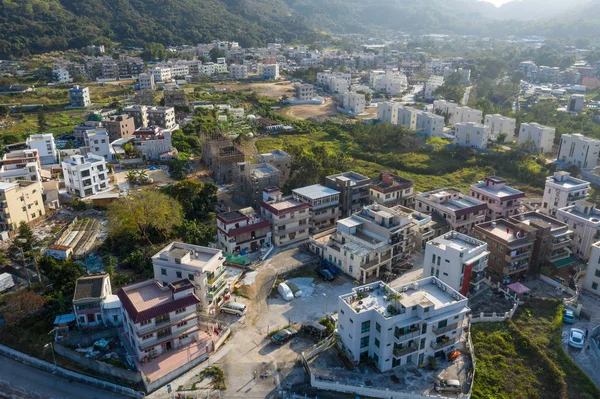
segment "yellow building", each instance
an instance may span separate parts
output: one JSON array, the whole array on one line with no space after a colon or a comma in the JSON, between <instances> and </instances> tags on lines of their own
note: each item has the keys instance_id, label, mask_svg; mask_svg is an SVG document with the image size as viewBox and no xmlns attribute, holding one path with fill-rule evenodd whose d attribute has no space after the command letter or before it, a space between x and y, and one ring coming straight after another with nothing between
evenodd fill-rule
<instances>
[{"instance_id":1,"label":"yellow building","mask_svg":"<svg viewBox=\"0 0 600 399\"><path fill-rule=\"evenodd\" d=\"M19 181L17 182L0 182L0 231L5 231L12 235L17 229L20 223L23 221L29 224L37 221L45 215L45 209L41 191L38 183L30 181Z\"/></svg>"}]
</instances>

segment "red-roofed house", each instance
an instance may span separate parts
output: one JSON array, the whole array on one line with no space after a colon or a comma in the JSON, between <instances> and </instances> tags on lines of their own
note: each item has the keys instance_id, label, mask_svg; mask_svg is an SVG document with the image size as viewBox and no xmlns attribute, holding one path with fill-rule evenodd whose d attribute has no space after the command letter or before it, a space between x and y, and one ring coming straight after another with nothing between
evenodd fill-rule
<instances>
[{"instance_id":1,"label":"red-roofed house","mask_svg":"<svg viewBox=\"0 0 600 399\"><path fill-rule=\"evenodd\" d=\"M226 253L229 254L243 250L248 251L255 251L265 246L271 246L271 225L269 221L255 214L246 214L238 210L217 215L218 246Z\"/></svg>"},{"instance_id":2,"label":"red-roofed house","mask_svg":"<svg viewBox=\"0 0 600 399\"><path fill-rule=\"evenodd\" d=\"M194 285L187 279L172 282L166 286L161 286L155 279L124 287L117 294L121 302L124 333L124 337L135 352L140 361L155 357L164 352L180 348L198 340L200 331L198 307L200 300L194 293Z\"/></svg>"}]
</instances>

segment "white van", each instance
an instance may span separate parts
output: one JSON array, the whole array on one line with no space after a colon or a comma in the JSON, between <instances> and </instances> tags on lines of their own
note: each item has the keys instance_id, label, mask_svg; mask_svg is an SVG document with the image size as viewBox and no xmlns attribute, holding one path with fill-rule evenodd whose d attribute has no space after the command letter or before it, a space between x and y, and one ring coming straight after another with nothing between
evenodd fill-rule
<instances>
[{"instance_id":1,"label":"white van","mask_svg":"<svg viewBox=\"0 0 600 399\"><path fill-rule=\"evenodd\" d=\"M278 291L282 298L287 301L290 301L294 299L294 296L292 291L286 283L282 282L283 283L280 283L278 287Z\"/></svg>"},{"instance_id":2,"label":"white van","mask_svg":"<svg viewBox=\"0 0 600 399\"><path fill-rule=\"evenodd\" d=\"M241 316L245 314L247 309L246 305L240 303L234 302L226 302L226 303L222 305L220 311L223 313L228 313L236 315Z\"/></svg>"}]
</instances>

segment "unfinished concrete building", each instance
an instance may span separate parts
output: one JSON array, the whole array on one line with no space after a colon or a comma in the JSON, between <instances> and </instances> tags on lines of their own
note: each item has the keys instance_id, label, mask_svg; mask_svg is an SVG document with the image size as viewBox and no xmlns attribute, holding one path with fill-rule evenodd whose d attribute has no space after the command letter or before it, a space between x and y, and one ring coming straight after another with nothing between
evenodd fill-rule
<instances>
[{"instance_id":1,"label":"unfinished concrete building","mask_svg":"<svg viewBox=\"0 0 600 399\"><path fill-rule=\"evenodd\" d=\"M291 156L285 152L281 150L274 150L269 153L260 154L258 158L258 163L265 163L269 164L279 170L280 174L279 179L280 185L284 185L290 179L292 161Z\"/></svg>"},{"instance_id":2,"label":"unfinished concrete building","mask_svg":"<svg viewBox=\"0 0 600 399\"><path fill-rule=\"evenodd\" d=\"M268 187L279 186L281 172L272 165L265 163L252 164L248 162L241 162L236 164L234 175L234 200L239 203L246 206L258 207L262 201L263 197L263 190Z\"/></svg>"},{"instance_id":3,"label":"unfinished concrete building","mask_svg":"<svg viewBox=\"0 0 600 399\"><path fill-rule=\"evenodd\" d=\"M213 172L213 176L217 184L228 184L233 182L233 172L237 163L246 161L246 156L242 148L235 144L229 139L220 134L202 137L202 157L204 162Z\"/></svg>"}]
</instances>

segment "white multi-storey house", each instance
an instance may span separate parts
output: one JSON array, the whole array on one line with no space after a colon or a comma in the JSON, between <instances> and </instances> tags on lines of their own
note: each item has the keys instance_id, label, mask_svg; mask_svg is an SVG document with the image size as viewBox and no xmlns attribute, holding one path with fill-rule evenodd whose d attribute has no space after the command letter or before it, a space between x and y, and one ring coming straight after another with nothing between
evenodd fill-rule
<instances>
[{"instance_id":1,"label":"white multi-storey house","mask_svg":"<svg viewBox=\"0 0 600 399\"><path fill-rule=\"evenodd\" d=\"M37 150L31 150L25 149L11 152L4 154L0 168L0 181L5 182L28 181L37 182L41 191L42 187L41 166L38 155Z\"/></svg>"},{"instance_id":2,"label":"white multi-storey house","mask_svg":"<svg viewBox=\"0 0 600 399\"><path fill-rule=\"evenodd\" d=\"M149 72L153 74L155 83L167 83L171 81L172 79L172 73L171 68L167 67L156 67Z\"/></svg>"},{"instance_id":3,"label":"white multi-storey house","mask_svg":"<svg viewBox=\"0 0 600 399\"><path fill-rule=\"evenodd\" d=\"M106 161L110 162L114 160L115 156L114 152L110 144L110 141L108 133L105 129L95 129L93 130L87 130L84 135L85 149L87 153L103 157Z\"/></svg>"},{"instance_id":4,"label":"white multi-storey house","mask_svg":"<svg viewBox=\"0 0 600 399\"><path fill-rule=\"evenodd\" d=\"M74 85L69 91L70 103L71 107L80 108L85 108L91 105L90 92L88 87L82 87L78 85Z\"/></svg>"},{"instance_id":5,"label":"white multi-storey house","mask_svg":"<svg viewBox=\"0 0 600 399\"><path fill-rule=\"evenodd\" d=\"M37 150L40 161L42 165L54 164L58 163L57 149L55 142L54 137L51 133L46 133L42 134L35 134L28 136L26 140L26 144L29 148L33 150Z\"/></svg>"},{"instance_id":6,"label":"white multi-storey house","mask_svg":"<svg viewBox=\"0 0 600 399\"><path fill-rule=\"evenodd\" d=\"M378 116L378 121L383 122L387 122L394 125L398 124L398 111L400 107L400 103L392 102L387 102L379 103L377 112Z\"/></svg>"},{"instance_id":7,"label":"white multi-storey house","mask_svg":"<svg viewBox=\"0 0 600 399\"><path fill-rule=\"evenodd\" d=\"M399 106L397 110L397 121L398 125L404 126L412 131L417 131L417 121L418 115L424 113L415 108L409 107ZM442 122L441 126L443 129L443 117L441 120Z\"/></svg>"},{"instance_id":8,"label":"white multi-storey house","mask_svg":"<svg viewBox=\"0 0 600 399\"><path fill-rule=\"evenodd\" d=\"M249 213L244 210L242 211L235 210L229 212L221 213L216 216L218 241L218 246L228 254L241 253L241 251L248 251L253 252L271 245L271 225L269 221L253 213Z\"/></svg>"},{"instance_id":9,"label":"white multi-storey house","mask_svg":"<svg viewBox=\"0 0 600 399\"><path fill-rule=\"evenodd\" d=\"M147 114L148 126L158 126L164 129L177 129L177 124L175 116L175 111L173 107L157 106L159 107L155 107L147 108Z\"/></svg>"},{"instance_id":10,"label":"white multi-storey house","mask_svg":"<svg viewBox=\"0 0 600 399\"><path fill-rule=\"evenodd\" d=\"M588 264L583 287L586 291L598 296L600 296L600 241L592 244L591 251L590 260Z\"/></svg>"},{"instance_id":11,"label":"white multi-storey house","mask_svg":"<svg viewBox=\"0 0 600 399\"><path fill-rule=\"evenodd\" d=\"M343 98L343 110L347 113L351 115L356 115L361 114L365 112L365 105L366 101L365 99L365 95L361 93L351 92L346 92L342 94Z\"/></svg>"},{"instance_id":12,"label":"white multi-storey house","mask_svg":"<svg viewBox=\"0 0 600 399\"><path fill-rule=\"evenodd\" d=\"M305 240L309 238L311 225L310 204L293 198L283 198L278 187L271 187L263 190L263 201L261 204L261 215L270 222L272 227L272 238L274 246L281 246Z\"/></svg>"},{"instance_id":13,"label":"white multi-storey house","mask_svg":"<svg viewBox=\"0 0 600 399\"><path fill-rule=\"evenodd\" d=\"M600 150L600 140L598 140L586 137L581 134L563 134L561 137L559 146L557 159L564 162L569 165L575 165L580 169L588 169L596 167Z\"/></svg>"},{"instance_id":14,"label":"white multi-storey house","mask_svg":"<svg viewBox=\"0 0 600 399\"><path fill-rule=\"evenodd\" d=\"M442 281L432 276L424 279L398 286L390 286L380 281L354 288L351 293L340 295L338 305L338 331L340 348L354 364L371 359L379 370L384 372L400 366L425 364L430 356L440 357L455 348L463 348L468 336L464 333L469 327L467 299Z\"/></svg>"},{"instance_id":15,"label":"white multi-storey house","mask_svg":"<svg viewBox=\"0 0 600 399\"><path fill-rule=\"evenodd\" d=\"M103 157L91 154L86 157L79 155L75 155L70 158L62 162L62 167L65 184L67 191L71 194L83 198L88 197L106 189L109 187L108 167Z\"/></svg>"},{"instance_id":16,"label":"white multi-storey house","mask_svg":"<svg viewBox=\"0 0 600 399\"><path fill-rule=\"evenodd\" d=\"M556 219L563 222L568 225L573 232L573 238L571 244L571 248L574 254L584 260L588 260L590 256L590 252L593 244L600 240L600 211L596 209L596 205L587 201L578 201L573 205L559 209L556 214Z\"/></svg>"},{"instance_id":17,"label":"white multi-storey house","mask_svg":"<svg viewBox=\"0 0 600 399\"><path fill-rule=\"evenodd\" d=\"M311 205L310 212L310 225L309 230L312 235L328 229L335 228L338 219L341 215L340 204L340 192L322 185L317 184L293 190L292 195L295 200L307 203Z\"/></svg>"},{"instance_id":18,"label":"white multi-storey house","mask_svg":"<svg viewBox=\"0 0 600 399\"><path fill-rule=\"evenodd\" d=\"M445 125L444 117L431 113L416 111L416 131L423 133L427 137L441 137L443 134L444 125Z\"/></svg>"},{"instance_id":19,"label":"white multi-storey house","mask_svg":"<svg viewBox=\"0 0 600 399\"><path fill-rule=\"evenodd\" d=\"M537 151L543 153L547 153L552 152L553 145L553 141L555 137L555 128L543 126L537 123L522 123L519 130L518 144L521 145L526 143L531 146L531 150Z\"/></svg>"},{"instance_id":20,"label":"white multi-storey house","mask_svg":"<svg viewBox=\"0 0 600 399\"><path fill-rule=\"evenodd\" d=\"M485 276L485 271L488 261L487 243L457 232L450 232L427 242L424 259L424 273L438 278L455 290L466 296L471 292L479 289Z\"/></svg>"},{"instance_id":21,"label":"white multi-storey house","mask_svg":"<svg viewBox=\"0 0 600 399\"><path fill-rule=\"evenodd\" d=\"M197 308L201 300L194 294L194 285L185 278L170 284L161 286L156 280L149 280L139 283L123 287L117 294L122 304L123 336L139 361L145 362L162 354L182 347L199 340L200 331L199 314Z\"/></svg>"},{"instance_id":22,"label":"white multi-storey house","mask_svg":"<svg viewBox=\"0 0 600 399\"><path fill-rule=\"evenodd\" d=\"M138 75L138 79L139 89L142 90L154 90L155 86L154 74L152 73L143 73Z\"/></svg>"},{"instance_id":23,"label":"white multi-storey house","mask_svg":"<svg viewBox=\"0 0 600 399\"><path fill-rule=\"evenodd\" d=\"M511 143L514 139L515 132L516 128L516 119L503 116L499 114L491 114L485 116L485 120L484 124L490 128L490 135L493 139L497 140L499 135L504 134L506 135L504 142L507 143Z\"/></svg>"},{"instance_id":24,"label":"white multi-storey house","mask_svg":"<svg viewBox=\"0 0 600 399\"><path fill-rule=\"evenodd\" d=\"M479 149L486 149L488 144L490 133L489 127L476 122L470 122L466 123L458 123L454 126L455 132L455 145Z\"/></svg>"},{"instance_id":25,"label":"white multi-storey house","mask_svg":"<svg viewBox=\"0 0 600 399\"><path fill-rule=\"evenodd\" d=\"M152 260L155 280L166 286L172 283L187 279L194 285L194 293L199 298L203 311L207 313L214 313L218 307L224 302L224 298L230 288L227 283L226 272L224 265L225 259L222 250L177 242L172 242L153 256Z\"/></svg>"},{"instance_id":26,"label":"white multi-storey house","mask_svg":"<svg viewBox=\"0 0 600 399\"><path fill-rule=\"evenodd\" d=\"M280 78L279 71L279 64L275 63L276 64L260 64L258 65L262 65L261 73L260 74L266 79L272 79L276 80Z\"/></svg>"},{"instance_id":27,"label":"white multi-storey house","mask_svg":"<svg viewBox=\"0 0 600 399\"><path fill-rule=\"evenodd\" d=\"M229 66L230 76L234 79L240 80L242 79L246 79L248 76L248 69L247 65L239 64L233 64Z\"/></svg>"},{"instance_id":28,"label":"white multi-storey house","mask_svg":"<svg viewBox=\"0 0 600 399\"><path fill-rule=\"evenodd\" d=\"M434 94L433 94L437 89L438 88L444 84L444 77L442 76L437 76L433 75L435 76L430 76L426 83L425 82L423 96L426 100L430 100L434 98Z\"/></svg>"},{"instance_id":29,"label":"white multi-storey house","mask_svg":"<svg viewBox=\"0 0 600 399\"><path fill-rule=\"evenodd\" d=\"M436 100L433 107L435 112L439 112L449 116L449 125L454 125L458 123L482 123L483 115L482 111L466 107L462 107L455 103L442 100Z\"/></svg>"},{"instance_id":30,"label":"white multi-storey house","mask_svg":"<svg viewBox=\"0 0 600 399\"><path fill-rule=\"evenodd\" d=\"M430 214L436 214L440 216L450 225L451 229L468 235L476 225L484 222L487 209L487 203L465 195L459 190L452 188L443 188L436 190L422 193L415 195L415 209L419 212Z\"/></svg>"},{"instance_id":31,"label":"white multi-storey house","mask_svg":"<svg viewBox=\"0 0 600 399\"><path fill-rule=\"evenodd\" d=\"M312 237L309 246L311 250L325 260L333 264L355 279L364 283L370 278L380 278L384 272L407 262L410 253L414 245L411 239L413 222L409 214L395 208L390 208L377 204L373 204L347 218L337 221L337 230L325 232Z\"/></svg>"},{"instance_id":32,"label":"white multi-storey house","mask_svg":"<svg viewBox=\"0 0 600 399\"><path fill-rule=\"evenodd\" d=\"M559 209L574 205L576 201L583 200L587 200L591 186L589 182L573 177L567 171L554 172L553 176L547 177L544 192L541 212L554 217Z\"/></svg>"}]
</instances>

